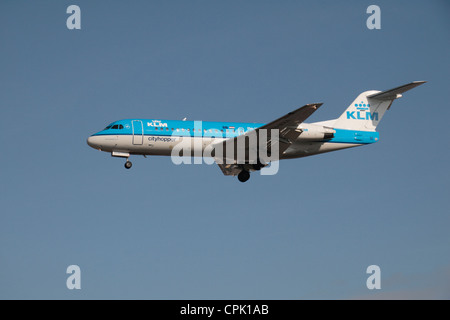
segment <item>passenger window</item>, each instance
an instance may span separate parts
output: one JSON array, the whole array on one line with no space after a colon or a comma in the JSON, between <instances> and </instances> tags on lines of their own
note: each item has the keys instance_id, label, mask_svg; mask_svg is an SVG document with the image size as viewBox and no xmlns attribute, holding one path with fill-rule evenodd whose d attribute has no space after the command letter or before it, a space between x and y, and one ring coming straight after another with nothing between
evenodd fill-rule
<instances>
[{"instance_id":1,"label":"passenger window","mask_svg":"<svg viewBox=\"0 0 450 320\"><path fill-rule=\"evenodd\" d=\"M114 125L113 127L112 125L112 129L118 129L118 125Z\"/></svg>"}]
</instances>

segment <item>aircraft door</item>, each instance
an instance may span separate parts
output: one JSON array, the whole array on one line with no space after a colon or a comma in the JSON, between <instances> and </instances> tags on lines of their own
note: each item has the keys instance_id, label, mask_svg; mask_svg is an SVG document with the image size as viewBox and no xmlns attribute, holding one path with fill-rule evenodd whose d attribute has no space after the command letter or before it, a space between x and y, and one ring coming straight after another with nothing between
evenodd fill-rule
<instances>
[{"instance_id":1,"label":"aircraft door","mask_svg":"<svg viewBox=\"0 0 450 320\"><path fill-rule=\"evenodd\" d=\"M132 141L134 145L142 145L143 143L143 124L141 120L133 120L132 123L133 139Z\"/></svg>"}]
</instances>

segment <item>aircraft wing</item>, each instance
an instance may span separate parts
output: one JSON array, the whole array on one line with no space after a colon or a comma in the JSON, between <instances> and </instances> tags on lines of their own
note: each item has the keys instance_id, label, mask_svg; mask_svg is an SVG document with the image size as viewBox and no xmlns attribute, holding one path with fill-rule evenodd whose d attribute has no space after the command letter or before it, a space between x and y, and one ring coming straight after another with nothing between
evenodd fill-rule
<instances>
[{"instance_id":1,"label":"aircraft wing","mask_svg":"<svg viewBox=\"0 0 450 320\"><path fill-rule=\"evenodd\" d=\"M317 103L315 104L308 104L285 115L263 126L239 136L225 140L215 145L215 149L220 143L224 154L215 155L215 159L222 171L226 175L237 175L242 169L242 167L238 165L237 150L237 146L243 145L247 154L250 148L255 147L255 146L249 146L245 139L249 140L249 135L256 135L257 138L263 129L267 130L267 139L266 146L267 154L270 154L276 143L278 146L278 159L291 144L294 143L302 131L296 128L316 111L323 103ZM271 129L275 129L279 130L279 135L278 139L272 138ZM227 146L235 151L231 156L231 157L226 154ZM257 149L259 145L259 137L256 145Z\"/></svg>"}]
</instances>

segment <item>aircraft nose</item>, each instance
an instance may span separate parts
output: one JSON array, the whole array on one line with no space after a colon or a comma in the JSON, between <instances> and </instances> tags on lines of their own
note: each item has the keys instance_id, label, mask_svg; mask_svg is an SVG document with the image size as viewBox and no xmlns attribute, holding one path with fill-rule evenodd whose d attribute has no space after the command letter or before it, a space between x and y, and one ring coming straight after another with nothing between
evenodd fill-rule
<instances>
[{"instance_id":1,"label":"aircraft nose","mask_svg":"<svg viewBox=\"0 0 450 320\"><path fill-rule=\"evenodd\" d=\"M95 149L101 149L101 147L99 137L95 136L89 136L87 140L87 144L91 147Z\"/></svg>"}]
</instances>

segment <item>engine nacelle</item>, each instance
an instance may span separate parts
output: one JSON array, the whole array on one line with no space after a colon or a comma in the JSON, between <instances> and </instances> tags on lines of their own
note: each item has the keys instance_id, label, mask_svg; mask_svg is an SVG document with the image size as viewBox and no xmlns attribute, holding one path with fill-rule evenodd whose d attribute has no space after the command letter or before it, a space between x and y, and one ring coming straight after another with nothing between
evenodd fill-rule
<instances>
[{"instance_id":1,"label":"engine nacelle","mask_svg":"<svg viewBox=\"0 0 450 320\"><path fill-rule=\"evenodd\" d=\"M337 132L332 128L318 125L308 124L301 124L298 129L298 130L302 130L302 132L298 138L298 140L303 141L319 141L331 139L334 137L334 133Z\"/></svg>"}]
</instances>

